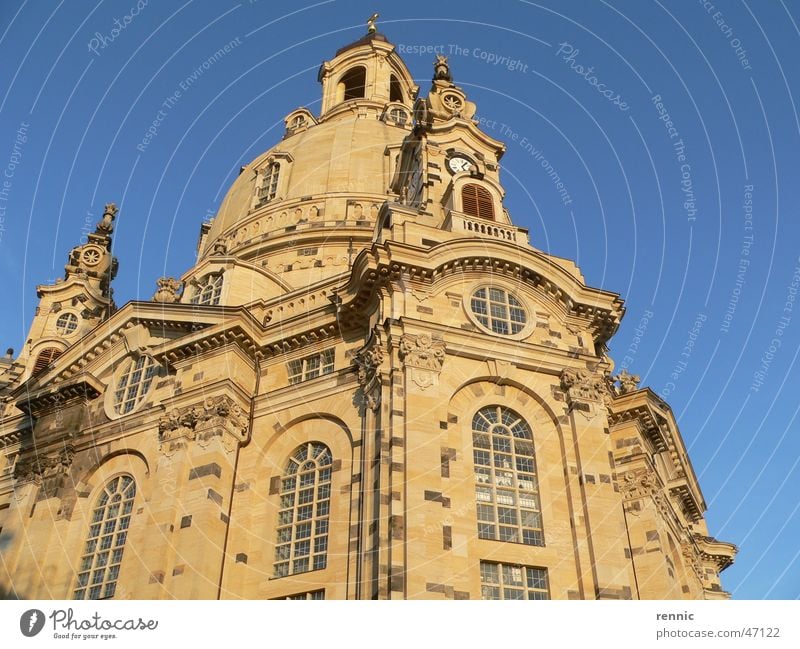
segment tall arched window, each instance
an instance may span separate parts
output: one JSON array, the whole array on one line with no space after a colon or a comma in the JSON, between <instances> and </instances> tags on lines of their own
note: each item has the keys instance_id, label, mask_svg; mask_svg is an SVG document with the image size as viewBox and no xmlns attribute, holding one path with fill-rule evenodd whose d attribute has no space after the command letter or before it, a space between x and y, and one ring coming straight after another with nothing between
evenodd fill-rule
<instances>
[{"instance_id":1,"label":"tall arched window","mask_svg":"<svg viewBox=\"0 0 800 649\"><path fill-rule=\"evenodd\" d=\"M477 184L472 183L465 185L462 189L462 211L468 215L490 220L494 220L494 205L491 193L484 187Z\"/></svg>"},{"instance_id":2,"label":"tall arched window","mask_svg":"<svg viewBox=\"0 0 800 649\"><path fill-rule=\"evenodd\" d=\"M267 202L276 198L277 194L278 183L280 172L280 163L276 162L272 162L265 170L259 196L262 202Z\"/></svg>"},{"instance_id":3,"label":"tall arched window","mask_svg":"<svg viewBox=\"0 0 800 649\"><path fill-rule=\"evenodd\" d=\"M104 599L111 598L115 595L124 548L127 538L136 490L135 480L130 475L121 475L110 480L104 487L92 511L89 531L78 568L77 580L73 596L75 600L88 599Z\"/></svg>"},{"instance_id":4,"label":"tall arched window","mask_svg":"<svg viewBox=\"0 0 800 649\"><path fill-rule=\"evenodd\" d=\"M33 367L32 374L38 374L48 368L50 364L58 358L63 352L63 350L56 348L46 348L38 354Z\"/></svg>"},{"instance_id":5,"label":"tall arched window","mask_svg":"<svg viewBox=\"0 0 800 649\"><path fill-rule=\"evenodd\" d=\"M280 487L280 507L277 524L277 536L275 552L274 575L280 577L325 568L327 564L332 462L330 450L320 442L310 442L297 448L287 463Z\"/></svg>"},{"instance_id":6,"label":"tall arched window","mask_svg":"<svg viewBox=\"0 0 800 649\"><path fill-rule=\"evenodd\" d=\"M337 87L337 101L344 101L361 98L365 97L366 75L366 69L361 66L357 66L350 69L342 75Z\"/></svg>"},{"instance_id":7,"label":"tall arched window","mask_svg":"<svg viewBox=\"0 0 800 649\"><path fill-rule=\"evenodd\" d=\"M222 274L217 273L206 276L201 283L197 284L195 288L195 292L190 301L192 304L211 305L219 305L223 283L223 278Z\"/></svg>"},{"instance_id":8,"label":"tall arched window","mask_svg":"<svg viewBox=\"0 0 800 649\"><path fill-rule=\"evenodd\" d=\"M544 541L533 440L530 427L520 415L505 406L493 405L481 409L475 415L472 422L476 487L478 538L544 546Z\"/></svg>"}]
</instances>

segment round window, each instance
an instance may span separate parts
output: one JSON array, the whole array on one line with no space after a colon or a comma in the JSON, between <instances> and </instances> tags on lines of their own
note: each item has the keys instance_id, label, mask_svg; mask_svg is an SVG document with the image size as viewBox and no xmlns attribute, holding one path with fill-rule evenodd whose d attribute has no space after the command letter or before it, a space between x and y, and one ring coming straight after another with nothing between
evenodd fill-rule
<instances>
[{"instance_id":1,"label":"round window","mask_svg":"<svg viewBox=\"0 0 800 649\"><path fill-rule=\"evenodd\" d=\"M63 313L58 318L56 322L56 330L59 335L64 336L69 336L77 330L78 324L78 317L73 313Z\"/></svg>"},{"instance_id":2,"label":"round window","mask_svg":"<svg viewBox=\"0 0 800 649\"><path fill-rule=\"evenodd\" d=\"M124 415L134 411L139 404L143 401L151 386L153 379L158 373L158 365L152 357L143 355L136 358L130 358L122 364L122 368L118 371L113 394L113 412L118 415Z\"/></svg>"},{"instance_id":3,"label":"round window","mask_svg":"<svg viewBox=\"0 0 800 649\"><path fill-rule=\"evenodd\" d=\"M527 320L526 312L521 302L510 293L500 288L483 287L476 290L472 295L470 304L471 312L477 322L487 329L495 333L503 335L512 335L520 333L525 327Z\"/></svg>"}]
</instances>

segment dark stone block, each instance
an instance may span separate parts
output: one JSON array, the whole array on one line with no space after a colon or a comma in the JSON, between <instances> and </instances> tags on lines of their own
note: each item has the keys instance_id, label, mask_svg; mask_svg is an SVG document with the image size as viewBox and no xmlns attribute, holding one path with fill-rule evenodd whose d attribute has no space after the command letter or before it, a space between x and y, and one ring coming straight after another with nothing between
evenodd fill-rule
<instances>
[{"instance_id":1,"label":"dark stone block","mask_svg":"<svg viewBox=\"0 0 800 649\"><path fill-rule=\"evenodd\" d=\"M190 469L189 480L207 476L212 475L220 479L221 475L221 467L216 463L211 463Z\"/></svg>"}]
</instances>

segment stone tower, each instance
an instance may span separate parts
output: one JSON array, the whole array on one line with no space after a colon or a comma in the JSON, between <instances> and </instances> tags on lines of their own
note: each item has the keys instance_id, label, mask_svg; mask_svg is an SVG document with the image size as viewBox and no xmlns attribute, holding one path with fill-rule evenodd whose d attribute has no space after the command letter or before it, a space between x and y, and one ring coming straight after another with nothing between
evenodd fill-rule
<instances>
[{"instance_id":1,"label":"stone tower","mask_svg":"<svg viewBox=\"0 0 800 649\"><path fill-rule=\"evenodd\" d=\"M733 561L736 548L707 534L703 498L670 407L627 372L615 376L605 349L625 312L619 295L587 286L575 263L538 251L504 207L499 163L505 145L479 130L474 105L456 84L446 58L436 58L431 89L423 97L394 48L371 22L369 32L320 66L321 113L300 108L287 114L283 140L243 168L212 222L202 225L197 263L179 279L161 278L153 298L114 308L109 285L115 270L109 238L116 210L109 206L95 234L71 253L65 281L39 288L41 301L25 351L0 365L0 558L0 589L25 598L571 599L724 598L718 574Z\"/></svg>"}]
</instances>

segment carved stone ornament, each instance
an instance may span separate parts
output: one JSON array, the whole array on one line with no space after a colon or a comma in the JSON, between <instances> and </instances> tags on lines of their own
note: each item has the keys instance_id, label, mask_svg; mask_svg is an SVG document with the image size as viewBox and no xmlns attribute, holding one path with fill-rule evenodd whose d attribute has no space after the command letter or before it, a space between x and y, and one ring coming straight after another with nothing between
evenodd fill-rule
<instances>
[{"instance_id":1,"label":"carved stone ornament","mask_svg":"<svg viewBox=\"0 0 800 649\"><path fill-rule=\"evenodd\" d=\"M417 386L423 389L436 384L444 363L446 348L444 341L431 338L427 333L416 336L406 334L401 338L399 346L399 357L409 372L412 380Z\"/></svg>"},{"instance_id":2,"label":"carved stone ornament","mask_svg":"<svg viewBox=\"0 0 800 649\"><path fill-rule=\"evenodd\" d=\"M213 243L212 249L210 254L213 256L225 256L228 251L228 245L226 241L218 240Z\"/></svg>"},{"instance_id":3,"label":"carved stone ornament","mask_svg":"<svg viewBox=\"0 0 800 649\"><path fill-rule=\"evenodd\" d=\"M700 582L703 583L705 577L702 564L700 552L694 543L690 540L687 539L681 542L681 551L685 565L693 571Z\"/></svg>"},{"instance_id":4,"label":"carved stone ornament","mask_svg":"<svg viewBox=\"0 0 800 649\"><path fill-rule=\"evenodd\" d=\"M657 476L650 469L638 469L625 472L619 484L620 490L624 501L646 498L651 498L664 520L678 523L675 514L660 484ZM636 510L628 510L635 514Z\"/></svg>"},{"instance_id":5,"label":"carved stone ornament","mask_svg":"<svg viewBox=\"0 0 800 649\"><path fill-rule=\"evenodd\" d=\"M401 339L399 346L399 352L400 358L404 365L440 372L444 363L446 347L444 341L432 339L427 333L416 336L406 334Z\"/></svg>"},{"instance_id":6,"label":"carved stone ornament","mask_svg":"<svg viewBox=\"0 0 800 649\"><path fill-rule=\"evenodd\" d=\"M612 377L611 379L613 387L616 393L620 395L636 391L641 380L640 375L633 375L628 372L627 369L623 369L620 373Z\"/></svg>"},{"instance_id":7,"label":"carved stone ornament","mask_svg":"<svg viewBox=\"0 0 800 649\"><path fill-rule=\"evenodd\" d=\"M179 302L182 283L176 279L171 277L162 277L157 280L158 287L153 297L153 301L161 303L174 303Z\"/></svg>"},{"instance_id":8,"label":"carved stone ornament","mask_svg":"<svg viewBox=\"0 0 800 649\"><path fill-rule=\"evenodd\" d=\"M370 382L383 362L386 353L376 340L371 346L358 352L354 359L357 369L359 383L362 388L366 387Z\"/></svg>"},{"instance_id":9,"label":"carved stone ornament","mask_svg":"<svg viewBox=\"0 0 800 649\"><path fill-rule=\"evenodd\" d=\"M40 455L17 461L14 471L14 478L18 483L51 479L52 478L65 475L68 471L73 459L75 452L73 448L69 446L59 453L46 456Z\"/></svg>"},{"instance_id":10,"label":"carved stone ornament","mask_svg":"<svg viewBox=\"0 0 800 649\"><path fill-rule=\"evenodd\" d=\"M232 452L236 446L245 442L249 435L249 425L247 416L241 408L227 396L206 399L203 403L181 409L174 409L165 413L159 420L159 450L168 456L185 447L188 441L193 441L202 447L207 446L214 438L219 438L227 452Z\"/></svg>"},{"instance_id":11,"label":"carved stone ornament","mask_svg":"<svg viewBox=\"0 0 800 649\"><path fill-rule=\"evenodd\" d=\"M452 82L452 76L450 71L447 57L438 53L434 62L434 73L433 80L442 80Z\"/></svg>"},{"instance_id":12,"label":"carved stone ornament","mask_svg":"<svg viewBox=\"0 0 800 649\"><path fill-rule=\"evenodd\" d=\"M602 402L607 390L604 380L596 374L584 369L564 369L561 375L561 384L571 401L587 401Z\"/></svg>"}]
</instances>

